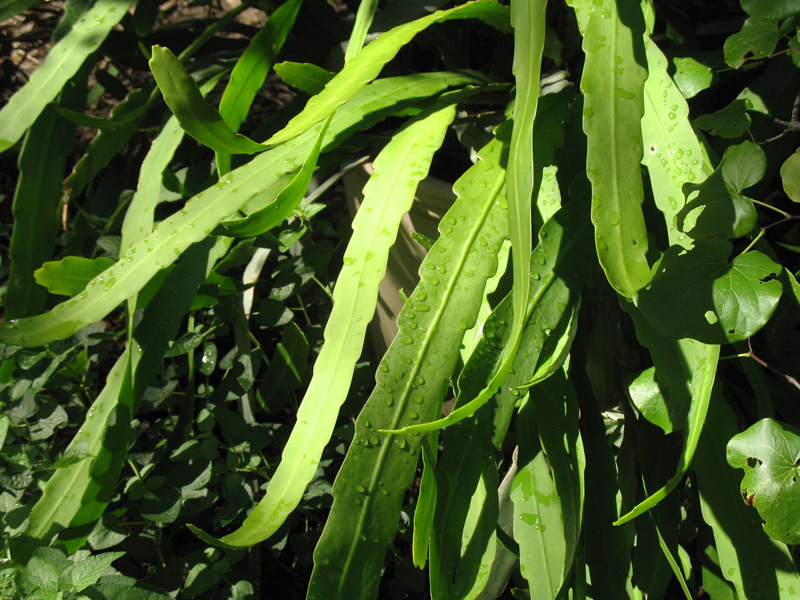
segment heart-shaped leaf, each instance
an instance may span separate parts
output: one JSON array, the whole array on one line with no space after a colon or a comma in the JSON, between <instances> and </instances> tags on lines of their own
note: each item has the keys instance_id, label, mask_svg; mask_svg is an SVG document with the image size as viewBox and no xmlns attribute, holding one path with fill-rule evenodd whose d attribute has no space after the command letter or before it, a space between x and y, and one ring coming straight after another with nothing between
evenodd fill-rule
<instances>
[{"instance_id":1,"label":"heart-shaped leaf","mask_svg":"<svg viewBox=\"0 0 800 600\"><path fill-rule=\"evenodd\" d=\"M791 200L795 202L800 202L800 149L788 157L781 167L780 172L784 191Z\"/></svg>"},{"instance_id":2,"label":"heart-shaped leaf","mask_svg":"<svg viewBox=\"0 0 800 600\"><path fill-rule=\"evenodd\" d=\"M706 180L699 184L686 183L682 189L687 198L687 205L676 215L677 227L695 239L721 236L732 238L741 237L752 231L757 221L757 213L751 199L743 195L742 191L760 181L766 170L766 155L760 147L749 141L730 147L726 151L719 166Z\"/></svg>"},{"instance_id":3,"label":"heart-shaped leaf","mask_svg":"<svg viewBox=\"0 0 800 600\"><path fill-rule=\"evenodd\" d=\"M727 460L730 465L745 471L740 487L742 495L746 503L756 508L764 522L764 530L771 537L787 544L800 544L800 520L797 513L797 507L800 502L800 430L771 419L763 419L731 439L727 446Z\"/></svg>"},{"instance_id":4,"label":"heart-shaped leaf","mask_svg":"<svg viewBox=\"0 0 800 600\"><path fill-rule=\"evenodd\" d=\"M738 138L744 134L749 128L751 124L751 119L746 110L753 108L751 101L748 99L737 99L725 107L713 113L702 115L693 121L697 127L719 137L728 138Z\"/></svg>"},{"instance_id":5,"label":"heart-shaped leaf","mask_svg":"<svg viewBox=\"0 0 800 600\"><path fill-rule=\"evenodd\" d=\"M773 52L784 30L779 27L779 20L774 18L750 17L744 23L741 30L728 38L723 45L725 61L729 66L738 69L750 58L764 58Z\"/></svg>"},{"instance_id":6,"label":"heart-shaped leaf","mask_svg":"<svg viewBox=\"0 0 800 600\"><path fill-rule=\"evenodd\" d=\"M712 69L708 66L691 57L676 57L672 60L675 66L675 74L673 78L675 83L686 99L691 98L701 91L711 86L714 76Z\"/></svg>"},{"instance_id":7,"label":"heart-shaped leaf","mask_svg":"<svg viewBox=\"0 0 800 600\"><path fill-rule=\"evenodd\" d=\"M776 308L784 286L776 279L782 268L763 253L753 251L737 256L730 264L731 243L721 239L697 240L694 248L689 251L675 245L667 251L650 286L639 294L639 305L648 323L664 336L675 339L692 338L708 344L722 344L748 339L767 322Z\"/></svg>"},{"instance_id":8,"label":"heart-shaped leaf","mask_svg":"<svg viewBox=\"0 0 800 600\"><path fill-rule=\"evenodd\" d=\"M740 0L741 8L751 16L758 17L766 17L770 18L781 19L800 14L800 0L771 0L767 2L763 0Z\"/></svg>"}]
</instances>

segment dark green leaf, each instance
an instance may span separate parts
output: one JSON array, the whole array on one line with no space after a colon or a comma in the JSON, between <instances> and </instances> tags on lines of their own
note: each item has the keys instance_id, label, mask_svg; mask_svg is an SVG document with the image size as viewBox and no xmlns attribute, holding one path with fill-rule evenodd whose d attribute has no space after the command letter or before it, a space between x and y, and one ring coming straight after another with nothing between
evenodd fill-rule
<instances>
[{"instance_id":1,"label":"dark green leaf","mask_svg":"<svg viewBox=\"0 0 800 600\"><path fill-rule=\"evenodd\" d=\"M800 202L800 151L797 151L788 157L781 167L780 172L784 191L791 200L795 202Z\"/></svg>"},{"instance_id":2,"label":"dark green leaf","mask_svg":"<svg viewBox=\"0 0 800 600\"><path fill-rule=\"evenodd\" d=\"M733 437L727 445L727 460L730 465L745 471L740 488L744 502L755 507L764 521L764 530L772 538L787 544L797 544L800 540L800 522L797 517L797 507L800 502L800 430L772 419L762 419L745 431Z\"/></svg>"},{"instance_id":3,"label":"dark green leaf","mask_svg":"<svg viewBox=\"0 0 800 600\"><path fill-rule=\"evenodd\" d=\"M685 183L683 190L688 200L687 204L676 216L678 228L696 239L716 236L741 237L747 234L756 226L757 214L751 199L743 195L742 191L760 181L766 170L767 160L764 151L754 143L746 141L740 144L727 149L719 166L705 181L699 184ZM695 211L702 207L702 211L698 215Z\"/></svg>"},{"instance_id":4,"label":"dark green leaf","mask_svg":"<svg viewBox=\"0 0 800 600\"><path fill-rule=\"evenodd\" d=\"M752 103L746 99L737 99L727 106L713 113L699 116L694 122L697 127L710 133L725 138L739 138L748 130L751 124L751 119L747 112L748 109L752 109Z\"/></svg>"},{"instance_id":5,"label":"dark green leaf","mask_svg":"<svg viewBox=\"0 0 800 600\"><path fill-rule=\"evenodd\" d=\"M800 14L800 0L740 0L741 8L752 17L761 17L779 19L785 18Z\"/></svg>"},{"instance_id":6,"label":"dark green leaf","mask_svg":"<svg viewBox=\"0 0 800 600\"><path fill-rule=\"evenodd\" d=\"M674 246L666 252L650 287L641 293L639 306L646 319L660 334L673 339L690 338L712 344L724 344L746 339L751 336L767 322L776 308L783 286L777 278L782 267L760 252L754 251L738 256L729 264L731 244L723 239L698 240L691 251Z\"/></svg>"},{"instance_id":7,"label":"dark green leaf","mask_svg":"<svg viewBox=\"0 0 800 600\"><path fill-rule=\"evenodd\" d=\"M783 32L779 27L779 20L774 18L750 17L744 23L741 30L727 39L724 45L725 62L731 67L738 69L749 59L765 58L773 52Z\"/></svg>"},{"instance_id":8,"label":"dark green leaf","mask_svg":"<svg viewBox=\"0 0 800 600\"><path fill-rule=\"evenodd\" d=\"M217 110L207 103L194 80L186 71L181 63L170 50L156 45L152 47L152 57L149 64L158 85L168 106L186 132L201 143L216 151L226 152L232 154L254 154L267 148L233 131L222 118Z\"/></svg>"}]
</instances>

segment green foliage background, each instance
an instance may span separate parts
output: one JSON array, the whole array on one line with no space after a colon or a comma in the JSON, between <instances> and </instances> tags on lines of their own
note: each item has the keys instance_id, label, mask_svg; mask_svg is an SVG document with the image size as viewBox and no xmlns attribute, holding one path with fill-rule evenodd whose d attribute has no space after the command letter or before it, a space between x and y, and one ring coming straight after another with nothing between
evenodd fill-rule
<instances>
[{"instance_id":1,"label":"green foliage background","mask_svg":"<svg viewBox=\"0 0 800 600\"><path fill-rule=\"evenodd\" d=\"M232 3L78 0L42 5L33 0L0 1L5 96L0 113L0 277L5 320L0 326L0 593L6 598L80 598L553 599L687 598L788 600L800 593L793 543L799 541L800 406L800 288L798 282L800 175L800 2L605 0L417 1L296 0ZM23 60L28 26L42 42L34 69Z\"/></svg>"}]
</instances>

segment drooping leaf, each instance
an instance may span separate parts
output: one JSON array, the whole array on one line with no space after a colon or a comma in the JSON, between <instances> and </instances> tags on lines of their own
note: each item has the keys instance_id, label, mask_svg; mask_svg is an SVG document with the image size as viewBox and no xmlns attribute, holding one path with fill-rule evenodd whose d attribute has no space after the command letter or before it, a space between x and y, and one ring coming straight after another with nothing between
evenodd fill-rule
<instances>
[{"instance_id":1,"label":"drooping leaf","mask_svg":"<svg viewBox=\"0 0 800 600\"><path fill-rule=\"evenodd\" d=\"M797 151L785 160L781 167L780 172L783 188L788 197L794 202L800 203L800 151Z\"/></svg>"},{"instance_id":2,"label":"drooping leaf","mask_svg":"<svg viewBox=\"0 0 800 600\"><path fill-rule=\"evenodd\" d=\"M244 122L258 92L261 88L296 19L302 0L288 0L275 10L264 25L253 38L248 46L239 58L231 73L230 79L220 100L219 114L235 133ZM218 172L222 175L231 170L231 156L227 152L217 151L216 156Z\"/></svg>"},{"instance_id":3,"label":"drooping leaf","mask_svg":"<svg viewBox=\"0 0 800 600\"><path fill-rule=\"evenodd\" d=\"M690 241L686 235L676 228L675 216L684 204L682 186L688 182L701 182L712 171L704 157L704 152L688 117L689 111L688 105L667 72L667 59L655 43L648 38L645 42L649 75L645 85L645 112L641 124L644 153L642 162L647 168L653 195L656 205L664 216L664 223L670 245L679 244L688 248Z\"/></svg>"},{"instance_id":4,"label":"drooping leaf","mask_svg":"<svg viewBox=\"0 0 800 600\"><path fill-rule=\"evenodd\" d=\"M149 65L165 101L184 130L202 144L214 150L234 154L252 154L265 150L266 146L257 143L244 136L237 133L225 122L219 112L206 102L193 78L188 74L180 61L169 49L154 45Z\"/></svg>"},{"instance_id":5,"label":"drooping leaf","mask_svg":"<svg viewBox=\"0 0 800 600\"><path fill-rule=\"evenodd\" d=\"M748 130L751 124L751 119L747 112L748 109L752 109L752 103L747 99L736 99L727 106L713 113L702 115L693 122L698 128L720 137L725 138L739 138Z\"/></svg>"},{"instance_id":6,"label":"drooping leaf","mask_svg":"<svg viewBox=\"0 0 800 600\"><path fill-rule=\"evenodd\" d=\"M50 293L72 297L80 293L89 282L116 262L112 259L107 257L100 257L93 259L89 259L78 256L68 256L61 260L48 262L34 272L34 276L37 283L46 288Z\"/></svg>"},{"instance_id":7,"label":"drooping leaf","mask_svg":"<svg viewBox=\"0 0 800 600\"><path fill-rule=\"evenodd\" d=\"M273 203L280 189L276 183L306 157L317 137L312 131L298 139L262 154L251 162L226 175L225 179L189 200L184 207L160 223L153 232L127 250L117 263L99 275L76 297L56 306L48 313L7 323L0 327L0 341L22 345L35 346L68 337L84 327L101 319L122 302L143 288L152 277L171 264L192 244L205 238L220 221L243 206L252 198L267 187L274 186L275 195L263 204ZM324 145L328 150L340 142L342 132L369 126L387 114L386 108L401 102L426 98L464 81L465 77L446 73L440 74L422 74L377 82L334 114Z\"/></svg>"},{"instance_id":8,"label":"drooping leaf","mask_svg":"<svg viewBox=\"0 0 800 600\"><path fill-rule=\"evenodd\" d=\"M56 105L49 105L42 113L33 125L25 140L19 160L20 174L14 196L13 212L14 216L14 226L9 254L12 263L5 303L7 320L36 314L46 309L46 291L35 283L33 272L51 258L57 236L60 215L58 209L63 194L62 183L67 157L71 151L75 128L56 114ZM69 103L69 97L78 95L69 85L69 90L62 94L61 104Z\"/></svg>"},{"instance_id":9,"label":"drooping leaf","mask_svg":"<svg viewBox=\"0 0 800 600\"><path fill-rule=\"evenodd\" d=\"M52 46L45 58L31 76L26 85L13 95L6 105L0 111L0 154L14 145L35 121L44 109L59 93L65 85L76 73L88 56L95 52L111 30L126 14L134 0L99 0L70 30L59 42Z\"/></svg>"},{"instance_id":10,"label":"drooping leaf","mask_svg":"<svg viewBox=\"0 0 800 600\"><path fill-rule=\"evenodd\" d=\"M676 219L678 228L695 239L722 236L732 238L741 237L752 231L757 221L757 214L752 200L742 193L745 189L759 182L766 171L767 161L764 151L754 143L746 141L738 145L729 147L726 151L719 166L706 180L699 184L687 183L683 189L688 199L686 204L678 213Z\"/></svg>"},{"instance_id":11,"label":"drooping leaf","mask_svg":"<svg viewBox=\"0 0 800 600\"><path fill-rule=\"evenodd\" d=\"M265 142L268 146L275 146L299 135L330 116L338 107L347 102L365 85L379 74L385 64L418 33L434 23L451 19L470 18L481 18L496 26L501 26L508 18L508 9L491 0L477 0L460 5L448 10L439 11L427 16L397 27L383 34L352 59L325 87L320 93L311 98L302 112L291 120L288 125Z\"/></svg>"},{"instance_id":12,"label":"drooping leaf","mask_svg":"<svg viewBox=\"0 0 800 600\"><path fill-rule=\"evenodd\" d=\"M755 507L764 521L764 531L775 540L787 544L796 544L800 539L800 522L797 517L796 507L800 501L800 430L790 425L768 418L759 421L743 432L731 438L727 446L727 461L733 467L745 470L740 489L745 502Z\"/></svg>"},{"instance_id":13,"label":"drooping leaf","mask_svg":"<svg viewBox=\"0 0 800 600\"><path fill-rule=\"evenodd\" d=\"M315 95L322 91L327 84L336 74L316 65L309 63L300 63L289 61L285 61L274 65L276 73L289 85L295 87L308 94Z\"/></svg>"},{"instance_id":14,"label":"drooping leaf","mask_svg":"<svg viewBox=\"0 0 800 600\"><path fill-rule=\"evenodd\" d=\"M464 333L475 322L482 299L485 282L497 268L497 253L503 241L503 224L506 218L502 193L505 173L500 163L506 141L494 140L479 154L482 158L457 181L454 188L459 197L441 221L441 234L420 268L421 280L398 318L399 331L383 360L377 375L377 385L357 420L355 436L335 483L333 508L315 552L315 565L308 594L309 599L374 598L386 548L394 537L405 491L415 473L421 439L419 435L385 434L380 430L397 430L416 422L427 421L438 416L449 376L456 364Z\"/></svg>"},{"instance_id":15,"label":"drooping leaf","mask_svg":"<svg viewBox=\"0 0 800 600\"><path fill-rule=\"evenodd\" d=\"M700 92L710 87L713 81L714 75L712 69L708 66L690 56L673 58L673 62L675 66L675 72L674 79L675 83L685 98L692 98Z\"/></svg>"},{"instance_id":16,"label":"drooping leaf","mask_svg":"<svg viewBox=\"0 0 800 600\"><path fill-rule=\"evenodd\" d=\"M592 220L595 226L596 247L600 262L612 287L626 297L633 297L650 279L650 269L646 256L648 245L647 234L641 205L644 197L640 163L643 155L641 120L644 113L643 90L647 74L640 61L644 59L643 35L645 27L642 15L637 6L605 0L599 3L572 2L578 11L583 6L589 14L588 26L583 39L583 47L586 59L580 84L584 97L583 126L587 136L587 175L592 184Z\"/></svg>"},{"instance_id":17,"label":"drooping leaf","mask_svg":"<svg viewBox=\"0 0 800 600\"><path fill-rule=\"evenodd\" d=\"M687 251L679 247L672 247L666 252L651 286L641 294L640 308L648 322L663 335L673 339L690 338L712 344L729 343L749 338L768 321L775 309L782 292L782 285L777 278L782 267L757 250L736 257L729 263L731 244L723 239L697 240L693 249Z\"/></svg>"},{"instance_id":18,"label":"drooping leaf","mask_svg":"<svg viewBox=\"0 0 800 600\"><path fill-rule=\"evenodd\" d=\"M750 17L744 23L740 31L727 38L723 48L726 63L733 68L738 69L749 59L756 59L765 58L773 52L785 29L780 27L780 22L778 18Z\"/></svg>"},{"instance_id":19,"label":"drooping leaf","mask_svg":"<svg viewBox=\"0 0 800 600\"><path fill-rule=\"evenodd\" d=\"M380 282L385 272L389 250L396 237L402 216L411 208L417 183L427 175L433 153L443 141L445 132L455 115L455 106L451 105L420 117L393 137L375 161L375 173L365 188L365 199L353 224L354 234L345 252L344 265L334 290L334 308L325 331L325 343L314 366L314 375L297 414L298 421L283 451L280 465L268 484L266 495L240 528L222 538L223 543L240 546L253 544L272 535L301 500L303 492L315 473L323 450L331 436L340 407L346 397L357 360L361 354L367 326L373 316Z\"/></svg>"},{"instance_id":20,"label":"drooping leaf","mask_svg":"<svg viewBox=\"0 0 800 600\"><path fill-rule=\"evenodd\" d=\"M645 419L662 429L665 433L669 433L680 428L680 424L670 401L667 397L667 393L657 378L655 368L651 367L643 372L632 381L628 389L631 399L633 403Z\"/></svg>"},{"instance_id":21,"label":"drooping leaf","mask_svg":"<svg viewBox=\"0 0 800 600\"><path fill-rule=\"evenodd\" d=\"M438 432L432 432L423 439L422 448L423 471L420 483L420 490L417 501L417 505L414 511L414 520L412 544L412 559L415 566L420 569L424 569L427 559L429 541L436 507L437 497L436 464L436 455L438 451Z\"/></svg>"}]
</instances>

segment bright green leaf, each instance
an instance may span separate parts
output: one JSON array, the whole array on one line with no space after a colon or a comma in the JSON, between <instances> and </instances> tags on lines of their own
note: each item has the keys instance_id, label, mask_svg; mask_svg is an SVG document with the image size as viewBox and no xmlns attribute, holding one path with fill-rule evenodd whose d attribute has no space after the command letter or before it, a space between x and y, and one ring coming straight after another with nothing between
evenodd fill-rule
<instances>
[{"instance_id":1,"label":"bright green leaf","mask_svg":"<svg viewBox=\"0 0 800 600\"><path fill-rule=\"evenodd\" d=\"M47 288L50 293L72 297L80 293L92 279L114 264L115 260L105 257L99 257L95 259L88 259L77 256L69 256L59 261L48 262L34 272L34 276L37 283Z\"/></svg>"},{"instance_id":2,"label":"bright green leaf","mask_svg":"<svg viewBox=\"0 0 800 600\"><path fill-rule=\"evenodd\" d=\"M747 112L748 109L752 109L752 103L746 99L737 99L727 106L713 113L702 115L693 122L698 128L720 137L725 138L740 138L750 127L751 123L751 119Z\"/></svg>"},{"instance_id":3,"label":"bright green leaf","mask_svg":"<svg viewBox=\"0 0 800 600\"><path fill-rule=\"evenodd\" d=\"M710 87L714 76L711 68L691 57L675 57L673 61L676 70L673 78L679 89L686 99L691 98L701 91Z\"/></svg>"},{"instance_id":4,"label":"bright green leaf","mask_svg":"<svg viewBox=\"0 0 800 600\"><path fill-rule=\"evenodd\" d=\"M786 544L800 544L800 522L797 515L797 508L800 502L800 431L794 427L768 418L761 420L743 432L733 437L727 445L727 459L730 466L745 470L740 489L746 503L756 508L764 522L764 530L772 538Z\"/></svg>"},{"instance_id":5,"label":"bright green leaf","mask_svg":"<svg viewBox=\"0 0 800 600\"><path fill-rule=\"evenodd\" d=\"M767 159L763 149L748 140L739 145L729 147L716 170L703 182L699 184L686 183L683 188L688 200L687 204L676 216L678 228L696 239L718 236L733 238L741 237L752 231L757 222L757 213L752 201L749 197L743 195L743 190L759 182L766 171ZM701 208L699 215L695 212Z\"/></svg>"},{"instance_id":6,"label":"bright green leaf","mask_svg":"<svg viewBox=\"0 0 800 600\"><path fill-rule=\"evenodd\" d=\"M782 284L777 279L782 267L757 250L736 257L729 263L731 244L723 239L697 240L694 248L688 251L674 245L666 252L650 287L641 293L639 306L648 322L661 334L672 339L690 338L712 344L723 344L748 339L768 321L775 309L782 292Z\"/></svg>"},{"instance_id":7,"label":"bright green leaf","mask_svg":"<svg viewBox=\"0 0 800 600\"><path fill-rule=\"evenodd\" d=\"M320 92L336 74L316 65L309 63L302 63L286 61L285 62L277 63L274 68L277 74L289 85L295 87L308 94L314 95Z\"/></svg>"},{"instance_id":8,"label":"bright green leaf","mask_svg":"<svg viewBox=\"0 0 800 600\"><path fill-rule=\"evenodd\" d=\"M669 433L680 428L680 424L670 401L667 397L666 391L656 377L656 369L652 367L645 370L631 382L628 389L633 403L645 419L662 429L665 433Z\"/></svg>"},{"instance_id":9,"label":"bright green leaf","mask_svg":"<svg viewBox=\"0 0 800 600\"><path fill-rule=\"evenodd\" d=\"M70 569L69 574L70 579L74 591L78 592L97 582L102 575L116 559L122 557L126 552L110 552L98 555L89 556L79 561Z\"/></svg>"},{"instance_id":10,"label":"bright green leaf","mask_svg":"<svg viewBox=\"0 0 800 600\"><path fill-rule=\"evenodd\" d=\"M149 62L151 70L167 104L185 131L201 143L216 151L227 152L231 154L252 154L265 150L266 146L257 143L235 132L223 119L217 110L206 102L196 83L173 53L168 49L155 45L152 49L152 56Z\"/></svg>"}]
</instances>

